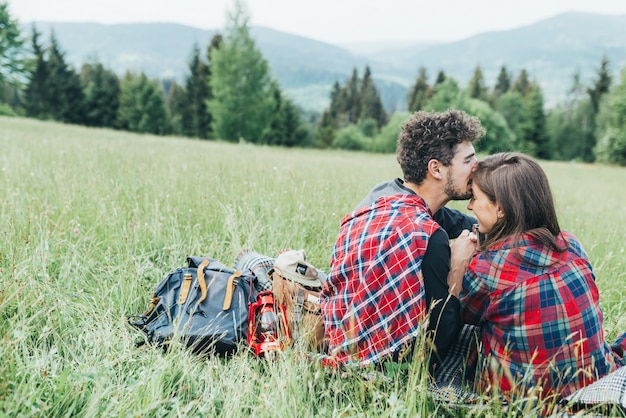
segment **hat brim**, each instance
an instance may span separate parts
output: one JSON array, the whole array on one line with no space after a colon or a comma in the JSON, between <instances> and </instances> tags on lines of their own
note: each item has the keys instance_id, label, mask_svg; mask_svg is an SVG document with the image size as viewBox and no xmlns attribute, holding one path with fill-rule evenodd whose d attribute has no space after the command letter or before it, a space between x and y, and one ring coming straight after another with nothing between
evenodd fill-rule
<instances>
[{"instance_id":1,"label":"hat brim","mask_svg":"<svg viewBox=\"0 0 626 418\"><path fill-rule=\"evenodd\" d=\"M292 274L291 272L285 271L275 266L267 273L270 274L276 273L285 278L289 280L302 285L308 287L316 289L321 289L323 285L322 279L309 279L297 274Z\"/></svg>"}]
</instances>

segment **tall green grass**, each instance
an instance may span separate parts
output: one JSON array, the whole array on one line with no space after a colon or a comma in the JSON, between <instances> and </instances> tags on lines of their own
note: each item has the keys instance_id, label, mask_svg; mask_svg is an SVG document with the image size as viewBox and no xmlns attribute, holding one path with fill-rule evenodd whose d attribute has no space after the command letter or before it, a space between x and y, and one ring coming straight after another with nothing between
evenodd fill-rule
<instances>
[{"instance_id":1,"label":"tall green grass","mask_svg":"<svg viewBox=\"0 0 626 418\"><path fill-rule=\"evenodd\" d=\"M364 379L359 373L333 374L289 351L273 362L264 362L243 351L230 360L194 357L181 348L165 353L133 346L140 335L126 324L126 315L144 311L157 282L170 270L183 264L187 255L209 255L231 265L238 251L246 247L270 256L287 247L306 250L310 262L326 270L340 219L378 182L401 175L394 156L328 151L298 150L139 135L0 116L0 359L0 416L294 416L414 416L465 415L503 416L507 414L496 406L478 410L455 411L431 401L423 368L418 360L406 371L391 375L392 379ZM576 233L585 246L596 269L608 337L626 329L625 273L626 169L605 166L543 162L555 192L562 227ZM464 210L464 201L452 205Z\"/></svg>"}]
</instances>

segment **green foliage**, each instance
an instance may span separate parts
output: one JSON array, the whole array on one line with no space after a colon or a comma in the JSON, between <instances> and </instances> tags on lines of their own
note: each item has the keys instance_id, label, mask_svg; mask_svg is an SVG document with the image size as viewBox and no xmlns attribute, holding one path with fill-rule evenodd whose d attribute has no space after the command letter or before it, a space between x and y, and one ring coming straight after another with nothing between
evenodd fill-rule
<instances>
[{"instance_id":1,"label":"green foliage","mask_svg":"<svg viewBox=\"0 0 626 418\"><path fill-rule=\"evenodd\" d=\"M626 166L626 131L610 127L607 129L599 139L596 152L599 161L607 163L613 163Z\"/></svg>"},{"instance_id":2,"label":"green foliage","mask_svg":"<svg viewBox=\"0 0 626 418\"><path fill-rule=\"evenodd\" d=\"M514 146L515 135L510 130L504 117L498 112L494 110L484 101L470 98L467 91L460 89L457 82L453 78L449 77L438 86L434 95L427 103L426 110L433 111L444 111L450 108L455 108L463 110L470 114L478 117L486 131L486 136L479 141L476 145L478 150L485 153L490 153L500 151L512 150Z\"/></svg>"},{"instance_id":3,"label":"green foliage","mask_svg":"<svg viewBox=\"0 0 626 418\"><path fill-rule=\"evenodd\" d=\"M0 103L0 115L5 116L16 116L16 114L12 107L4 103Z\"/></svg>"},{"instance_id":4,"label":"green foliage","mask_svg":"<svg viewBox=\"0 0 626 418\"><path fill-rule=\"evenodd\" d=\"M552 158L554 151L553 145L546 133L546 117L544 107L543 95L539 86L532 86L527 96L525 103L527 111L529 127L526 133L525 141L534 149L534 155L538 158L548 160Z\"/></svg>"},{"instance_id":5,"label":"green foliage","mask_svg":"<svg viewBox=\"0 0 626 418\"><path fill-rule=\"evenodd\" d=\"M184 87L175 82L173 82L170 87L167 99L167 106L170 114L171 128L171 132L176 135L185 136L192 136L191 133L193 130L192 112L190 110L190 105L187 93Z\"/></svg>"},{"instance_id":6,"label":"green foliage","mask_svg":"<svg viewBox=\"0 0 626 418\"><path fill-rule=\"evenodd\" d=\"M469 99L461 109L479 118L486 131L486 135L482 139L477 142L476 147L477 151L487 154L504 151L509 151L514 150L515 136L509 128L504 117L498 112L491 109L487 103L483 101L475 99Z\"/></svg>"},{"instance_id":7,"label":"green foliage","mask_svg":"<svg viewBox=\"0 0 626 418\"><path fill-rule=\"evenodd\" d=\"M121 90L120 103L117 118L117 126L121 129L128 130L134 132L158 134L162 135L167 134L170 130L170 124L169 115L161 88L156 80L149 80L144 73L137 76L127 72L121 83Z\"/></svg>"},{"instance_id":8,"label":"green foliage","mask_svg":"<svg viewBox=\"0 0 626 418\"><path fill-rule=\"evenodd\" d=\"M356 125L357 127L365 137L372 138L378 133L378 124L376 120L372 118L363 118L358 121Z\"/></svg>"},{"instance_id":9,"label":"green foliage","mask_svg":"<svg viewBox=\"0 0 626 418\"><path fill-rule=\"evenodd\" d=\"M44 119L53 119L68 123L83 124L85 120L85 99L81 84L80 78L73 68L68 65L54 34L51 35L49 48L44 48L39 42L39 34L33 30L32 45L35 56L33 69L30 76L30 80L25 93L25 101L24 105L28 116Z\"/></svg>"},{"instance_id":10,"label":"green foliage","mask_svg":"<svg viewBox=\"0 0 626 418\"><path fill-rule=\"evenodd\" d=\"M371 139L367 138L359 128L357 125L349 125L337 131L332 144L332 148L356 151L360 151L368 149Z\"/></svg>"},{"instance_id":11,"label":"green foliage","mask_svg":"<svg viewBox=\"0 0 626 418\"><path fill-rule=\"evenodd\" d=\"M104 127L114 127L119 106L119 98L121 90L119 79L115 73L110 70L105 69L102 64L98 62L83 64L80 77L81 83L85 98L85 113L84 122L87 126Z\"/></svg>"},{"instance_id":12,"label":"green foliage","mask_svg":"<svg viewBox=\"0 0 626 418\"><path fill-rule=\"evenodd\" d=\"M392 115L390 121L381 129L379 134L374 139L371 145L371 151L382 153L395 153L396 151L397 140L401 131L403 125L411 114L407 112L397 112Z\"/></svg>"},{"instance_id":13,"label":"green foliage","mask_svg":"<svg viewBox=\"0 0 626 418\"><path fill-rule=\"evenodd\" d=\"M44 55L45 49L40 41L41 34L33 28L31 37L32 49L34 56L32 63L32 68L29 77L29 81L24 94L24 107L27 116L43 119L49 118L49 110L46 105L47 99L46 83L49 76L48 66Z\"/></svg>"},{"instance_id":14,"label":"green foliage","mask_svg":"<svg viewBox=\"0 0 626 418\"><path fill-rule=\"evenodd\" d=\"M425 67L420 67L416 81L410 89L407 96L407 108L410 112L414 112L423 109L426 103L433 93L433 89L428 84L427 71ZM442 71L440 73L441 81L438 77L438 85L445 80L445 76Z\"/></svg>"},{"instance_id":15,"label":"green foliage","mask_svg":"<svg viewBox=\"0 0 626 418\"><path fill-rule=\"evenodd\" d=\"M492 96L490 100L492 104L493 103L498 100L501 96L509 91L511 87L511 77L506 68L503 64L500 69L495 85L493 89Z\"/></svg>"},{"instance_id":16,"label":"green foliage","mask_svg":"<svg viewBox=\"0 0 626 418\"><path fill-rule=\"evenodd\" d=\"M527 71L524 67L520 72L519 76L516 79L514 83L511 87L511 91L516 91L525 98L532 88L532 84L529 78L529 76Z\"/></svg>"},{"instance_id":17,"label":"green foliage","mask_svg":"<svg viewBox=\"0 0 626 418\"><path fill-rule=\"evenodd\" d=\"M85 97L81 86L80 77L73 68L68 65L65 59L65 54L58 43L56 37L53 32L50 41L50 46L48 50L48 58L46 63L48 75L48 78L45 84L45 91L44 96L46 100L45 105L47 109L46 113L50 115L53 119L64 122L78 124L83 124L85 119Z\"/></svg>"},{"instance_id":18,"label":"green foliage","mask_svg":"<svg viewBox=\"0 0 626 418\"><path fill-rule=\"evenodd\" d=\"M267 127L272 108L271 83L268 64L250 35L248 24L249 17L244 3L240 0L235 0L235 10L229 15L224 42L220 47L211 51L211 70L210 85L213 95L208 104L209 110L213 116L212 125L216 137L233 142L244 140L255 143L260 141L262 133Z\"/></svg>"},{"instance_id":19,"label":"green foliage","mask_svg":"<svg viewBox=\"0 0 626 418\"><path fill-rule=\"evenodd\" d=\"M547 115L546 126L547 133L554 145L554 158L562 160L578 160L592 163L595 159L593 149L595 142L594 128L595 124L595 117L591 100L587 96L584 87L580 81L580 73L575 73L572 87L565 101L551 109Z\"/></svg>"},{"instance_id":20,"label":"green foliage","mask_svg":"<svg viewBox=\"0 0 626 418\"><path fill-rule=\"evenodd\" d=\"M323 113L317 126L315 143L318 148L327 148L331 147L335 136L335 131L334 120L331 114L331 110L325 110Z\"/></svg>"},{"instance_id":21,"label":"green foliage","mask_svg":"<svg viewBox=\"0 0 626 418\"><path fill-rule=\"evenodd\" d=\"M468 84L467 91L470 98L482 100L487 102L487 95L488 89L486 85L481 67L477 66Z\"/></svg>"},{"instance_id":22,"label":"green foliage","mask_svg":"<svg viewBox=\"0 0 626 418\"><path fill-rule=\"evenodd\" d=\"M199 47L194 47L192 58L189 63L189 74L186 80L184 92L185 92L187 104L182 110L186 113L182 115L184 135L205 139L210 138L212 133L211 129L212 116L208 109L207 104L212 95L210 87L210 72L208 64L201 60Z\"/></svg>"},{"instance_id":23,"label":"green foliage","mask_svg":"<svg viewBox=\"0 0 626 418\"><path fill-rule=\"evenodd\" d=\"M292 147L295 146L313 146L312 132L303 124L300 111L289 98L283 96L276 82L272 84L272 92L274 108L271 113L269 125L263 132L261 139L259 143L271 145L276 145Z\"/></svg>"},{"instance_id":24,"label":"green foliage","mask_svg":"<svg viewBox=\"0 0 626 418\"><path fill-rule=\"evenodd\" d=\"M622 165L626 165L626 68L622 70L620 83L614 86L609 92L600 107L598 118L598 130L597 135L598 139L598 143L595 149L598 160L604 162Z\"/></svg>"},{"instance_id":25,"label":"green foliage","mask_svg":"<svg viewBox=\"0 0 626 418\"><path fill-rule=\"evenodd\" d=\"M374 84L369 66L367 66L362 80L359 94L360 98L360 109L359 120L363 120L367 119L375 121L377 127L383 126L387 121L387 116L383 106L379 92Z\"/></svg>"},{"instance_id":26,"label":"green foliage","mask_svg":"<svg viewBox=\"0 0 626 418\"><path fill-rule=\"evenodd\" d=\"M8 8L8 3L4 1L0 3L0 84L5 83L12 85L20 85L24 80L27 72L26 69L27 64L26 51L24 44L25 42L21 35L17 20L11 18Z\"/></svg>"},{"instance_id":27,"label":"green foliage","mask_svg":"<svg viewBox=\"0 0 626 418\"><path fill-rule=\"evenodd\" d=\"M597 77L594 82L592 87L587 89L591 103L593 108L594 114L598 114L601 99L609 90L612 82L612 78L608 67L609 63L608 59L605 54L602 58L599 69L597 71Z\"/></svg>"},{"instance_id":28,"label":"green foliage","mask_svg":"<svg viewBox=\"0 0 626 418\"><path fill-rule=\"evenodd\" d=\"M528 153L528 150L524 143L524 139L526 136L527 118L523 95L516 91L508 91L500 96L496 101L493 108L500 113L505 119L510 129L515 137L515 148L516 150Z\"/></svg>"},{"instance_id":29,"label":"green foliage","mask_svg":"<svg viewBox=\"0 0 626 418\"><path fill-rule=\"evenodd\" d=\"M278 87L269 75L269 66L250 34L249 17L243 1L238 1L229 18L226 51L220 52L225 39L218 33L214 33L207 51L207 64L202 60L196 44L188 64L189 74L183 86L164 83L168 92L167 107L163 108L157 87L149 85L142 94L121 94L117 76L97 62L84 64L79 78L68 64L53 31L49 47L42 46L34 26L32 41L33 57L29 83L22 98L17 90L0 82L0 102L10 103L15 113L46 119L96 126L113 126L113 116L117 118L116 127L141 132L165 133L171 132L190 137L215 138L214 128L220 127L222 137L230 141L244 140L268 145L334 147L343 144L351 149L390 150L395 147L394 141L376 137L387 120L378 88L374 83L370 68L366 66L362 80L355 66L343 87L336 81L331 90L329 108L322 115L315 132L302 121L302 112ZM611 84L607 55L603 56L595 79L590 87L577 86L578 93L588 94L588 102L579 97L573 102L561 103L546 114L544 107L544 92L523 68L514 82L505 65L501 65L494 88L488 96L481 65L477 65L466 88L461 89L456 81L440 70L433 86L428 85L426 67L420 67L418 77L407 96L408 109L444 110L454 106L484 116L484 124L493 126L481 144L485 150L515 149L545 159L573 159L589 162L595 161L596 133L608 133L609 128L596 129L595 116ZM358 129L366 138L365 143L349 132L337 141L337 131L351 124L358 124ZM606 149L609 142L619 144L619 132L611 131L597 150ZM508 128L502 124L502 118L471 99L488 103L503 117ZM0 19L14 24L5 7L0 9ZM9 30L11 40L19 39L19 32ZM118 112L119 99L124 101L124 108ZM376 121L377 131L372 130L371 120ZM217 89L219 98L214 95L213 88ZM318 121L317 114L310 124Z\"/></svg>"},{"instance_id":30,"label":"green foliage","mask_svg":"<svg viewBox=\"0 0 626 418\"><path fill-rule=\"evenodd\" d=\"M317 135L317 143L323 147L331 140L334 148L339 142L353 149L361 149L357 144L361 141L347 140L341 140L336 144L337 136L330 130L341 130L346 127L369 120L375 122L377 130L387 122L387 115L383 107L380 95L373 81L370 68L366 66L363 79L359 77L357 69L353 68L352 75L347 81L345 86L341 87L338 81L334 83L330 96L331 102L329 108L323 114L318 129L322 131ZM348 130L348 137L353 136ZM373 136L372 132L366 136Z\"/></svg>"},{"instance_id":31,"label":"green foliage","mask_svg":"<svg viewBox=\"0 0 626 418\"><path fill-rule=\"evenodd\" d=\"M444 81L437 86L433 95L426 104L424 110L431 111L444 111L450 108L455 107L459 108L468 98L467 93L461 90L457 81L451 77L447 77Z\"/></svg>"}]
</instances>

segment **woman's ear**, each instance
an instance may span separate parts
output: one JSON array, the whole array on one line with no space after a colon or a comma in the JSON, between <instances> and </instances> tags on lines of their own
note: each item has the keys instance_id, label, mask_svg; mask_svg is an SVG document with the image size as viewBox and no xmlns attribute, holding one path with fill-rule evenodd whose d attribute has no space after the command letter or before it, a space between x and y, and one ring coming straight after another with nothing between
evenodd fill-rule
<instances>
[{"instance_id":1,"label":"woman's ear","mask_svg":"<svg viewBox=\"0 0 626 418\"><path fill-rule=\"evenodd\" d=\"M496 211L497 219L499 220L504 218L504 212L499 204L497 204Z\"/></svg>"},{"instance_id":2,"label":"woman's ear","mask_svg":"<svg viewBox=\"0 0 626 418\"><path fill-rule=\"evenodd\" d=\"M439 161L435 159L431 159L428 163L428 171L431 175L432 176L437 179L441 179L443 178L443 174L441 170L442 166L440 162Z\"/></svg>"}]
</instances>

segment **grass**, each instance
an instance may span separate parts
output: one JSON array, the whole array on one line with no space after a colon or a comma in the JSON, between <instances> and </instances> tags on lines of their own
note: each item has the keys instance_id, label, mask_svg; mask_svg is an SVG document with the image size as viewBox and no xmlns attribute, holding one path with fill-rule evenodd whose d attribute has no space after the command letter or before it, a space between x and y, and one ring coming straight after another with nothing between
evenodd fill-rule
<instances>
[{"instance_id":1,"label":"grass","mask_svg":"<svg viewBox=\"0 0 626 418\"><path fill-rule=\"evenodd\" d=\"M326 270L340 219L378 182L400 175L394 156L330 151L298 150L139 135L0 116L0 339L0 416L257 416L261 417L358 416L433 416L459 414L433 402L428 395L424 372L419 362L388 380L330 373L290 352L271 363L261 361L242 351L231 360L194 357L181 348L167 352L136 349L133 343L141 336L126 324L125 316L144 311L157 282L170 270L183 264L187 255L209 255L231 265L237 252L244 246L270 256L285 248L305 249L311 263ZM544 162L555 193L562 227L576 233L587 249L596 272L609 340L626 327L625 274L626 169L607 166ZM506 416L495 403L479 411L463 411L468 416ZM464 202L452 205L464 210Z\"/></svg>"}]
</instances>

